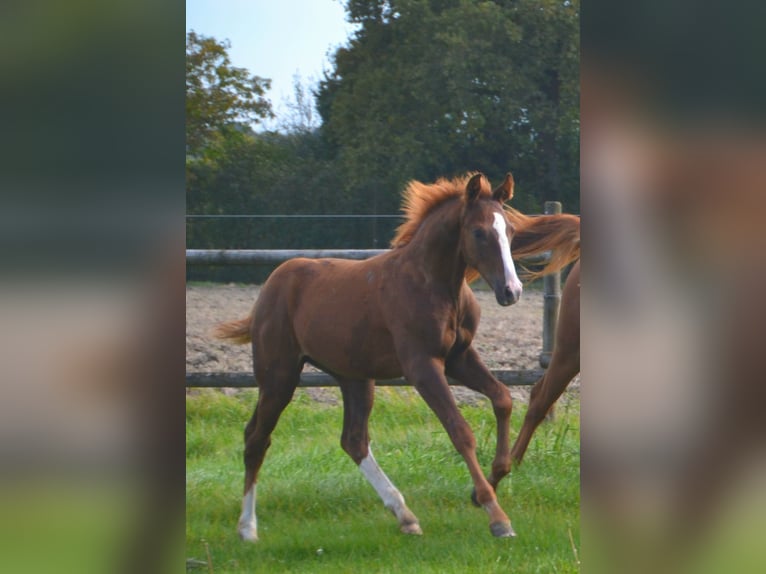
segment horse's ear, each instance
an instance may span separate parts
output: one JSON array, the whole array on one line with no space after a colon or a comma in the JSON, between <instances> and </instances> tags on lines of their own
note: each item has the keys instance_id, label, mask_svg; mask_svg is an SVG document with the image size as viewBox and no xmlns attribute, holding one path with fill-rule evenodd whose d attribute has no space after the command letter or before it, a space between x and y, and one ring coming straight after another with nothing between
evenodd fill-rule
<instances>
[{"instance_id":1,"label":"horse's ear","mask_svg":"<svg viewBox=\"0 0 766 574\"><path fill-rule=\"evenodd\" d=\"M482 173L477 173L471 177L466 186L466 195L469 202L474 200L484 193L487 194L490 192L490 186L488 181Z\"/></svg>"},{"instance_id":2,"label":"horse's ear","mask_svg":"<svg viewBox=\"0 0 766 574\"><path fill-rule=\"evenodd\" d=\"M504 203L513 197L514 187L514 182L512 174L508 172L502 184L495 189L492 193L493 198L501 203Z\"/></svg>"}]
</instances>

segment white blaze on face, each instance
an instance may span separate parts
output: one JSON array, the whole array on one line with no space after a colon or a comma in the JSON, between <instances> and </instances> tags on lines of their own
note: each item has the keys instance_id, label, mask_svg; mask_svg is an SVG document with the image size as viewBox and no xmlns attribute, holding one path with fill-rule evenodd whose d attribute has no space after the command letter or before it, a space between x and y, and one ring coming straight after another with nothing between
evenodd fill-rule
<instances>
[{"instance_id":1,"label":"white blaze on face","mask_svg":"<svg viewBox=\"0 0 766 574\"><path fill-rule=\"evenodd\" d=\"M505 219L503 215L496 212L494 215L494 220L493 227L497 233L501 251L504 269L505 283L516 296L516 298L520 297L522 290L522 285L517 275L511 253L510 245L507 234L507 227Z\"/></svg>"}]
</instances>

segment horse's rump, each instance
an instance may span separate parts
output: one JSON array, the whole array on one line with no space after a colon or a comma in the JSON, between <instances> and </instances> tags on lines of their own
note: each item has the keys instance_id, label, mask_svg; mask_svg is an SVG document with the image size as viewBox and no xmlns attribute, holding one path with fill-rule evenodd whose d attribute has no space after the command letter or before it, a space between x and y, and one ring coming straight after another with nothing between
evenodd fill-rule
<instances>
[{"instance_id":1,"label":"horse's rump","mask_svg":"<svg viewBox=\"0 0 766 574\"><path fill-rule=\"evenodd\" d=\"M303 258L294 258L278 266L265 282L256 301L256 305L248 316L241 319L219 323L212 331L212 336L218 339L224 340L232 344L245 344L252 341L254 321L256 310L259 304L268 308L273 308L276 304L276 300L285 295L287 291L303 284L304 288L313 273L310 267L321 264L326 259L314 260Z\"/></svg>"}]
</instances>

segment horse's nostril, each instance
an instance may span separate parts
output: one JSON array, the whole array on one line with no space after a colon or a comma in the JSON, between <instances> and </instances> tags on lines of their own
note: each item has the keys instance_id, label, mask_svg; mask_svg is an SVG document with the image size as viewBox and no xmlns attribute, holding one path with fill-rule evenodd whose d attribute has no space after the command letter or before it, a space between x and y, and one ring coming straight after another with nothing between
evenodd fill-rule
<instances>
[{"instance_id":1,"label":"horse's nostril","mask_svg":"<svg viewBox=\"0 0 766 574\"><path fill-rule=\"evenodd\" d=\"M508 304L512 304L517 302L520 298L521 294L521 289L515 289L511 286L505 285L503 291L505 300Z\"/></svg>"}]
</instances>

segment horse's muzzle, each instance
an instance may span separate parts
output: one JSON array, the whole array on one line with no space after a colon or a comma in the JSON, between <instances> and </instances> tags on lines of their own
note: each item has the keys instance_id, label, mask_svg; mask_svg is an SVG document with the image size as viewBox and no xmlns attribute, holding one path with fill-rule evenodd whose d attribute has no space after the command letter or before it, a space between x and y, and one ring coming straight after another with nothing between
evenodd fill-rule
<instances>
[{"instance_id":1,"label":"horse's muzzle","mask_svg":"<svg viewBox=\"0 0 766 574\"><path fill-rule=\"evenodd\" d=\"M520 299L522 292L521 287L515 288L509 285L504 285L498 289L495 289L496 301L502 306L509 306L515 303Z\"/></svg>"}]
</instances>

